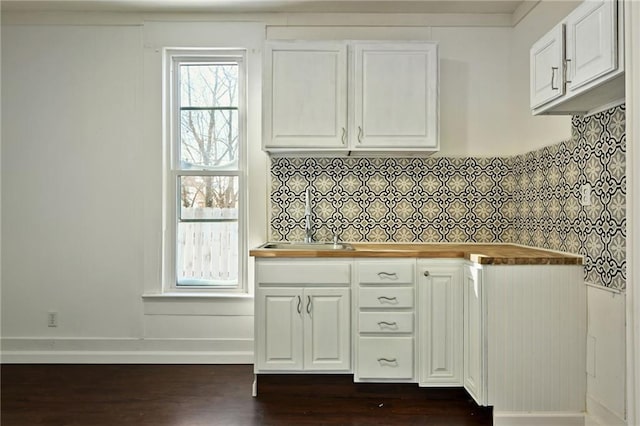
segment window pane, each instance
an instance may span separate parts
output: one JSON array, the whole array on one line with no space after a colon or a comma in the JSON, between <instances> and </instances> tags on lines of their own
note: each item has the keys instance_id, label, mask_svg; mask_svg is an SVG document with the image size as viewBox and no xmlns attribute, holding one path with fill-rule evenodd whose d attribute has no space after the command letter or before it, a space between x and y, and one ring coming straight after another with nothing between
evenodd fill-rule
<instances>
[{"instance_id":1,"label":"window pane","mask_svg":"<svg viewBox=\"0 0 640 426\"><path fill-rule=\"evenodd\" d=\"M187 169L194 167L207 168L233 167L237 169L238 159L238 110L182 110L180 114L181 126L181 161L180 168Z\"/></svg>"},{"instance_id":2,"label":"window pane","mask_svg":"<svg viewBox=\"0 0 640 426\"><path fill-rule=\"evenodd\" d=\"M238 222L201 223L179 223L177 239L177 285L200 286L236 286L238 282Z\"/></svg>"},{"instance_id":3,"label":"window pane","mask_svg":"<svg viewBox=\"0 0 640 426\"><path fill-rule=\"evenodd\" d=\"M238 103L238 64L180 64L180 87L181 91L180 104L181 107L226 107L233 106L237 107Z\"/></svg>"},{"instance_id":4,"label":"window pane","mask_svg":"<svg viewBox=\"0 0 640 426\"><path fill-rule=\"evenodd\" d=\"M202 219L206 220L217 219L238 219L238 191L239 181L237 176L180 176L180 219Z\"/></svg>"}]
</instances>

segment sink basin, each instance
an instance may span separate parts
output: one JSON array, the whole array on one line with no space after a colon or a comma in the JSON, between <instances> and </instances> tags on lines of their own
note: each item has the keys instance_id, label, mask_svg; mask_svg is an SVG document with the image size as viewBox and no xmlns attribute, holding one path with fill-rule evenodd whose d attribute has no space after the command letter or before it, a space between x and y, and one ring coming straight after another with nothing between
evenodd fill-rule
<instances>
[{"instance_id":1,"label":"sink basin","mask_svg":"<svg viewBox=\"0 0 640 426\"><path fill-rule=\"evenodd\" d=\"M264 244L259 248L278 250L353 250L353 247L347 243L339 243L335 244L330 242L316 242L312 243L294 242L273 242Z\"/></svg>"}]
</instances>

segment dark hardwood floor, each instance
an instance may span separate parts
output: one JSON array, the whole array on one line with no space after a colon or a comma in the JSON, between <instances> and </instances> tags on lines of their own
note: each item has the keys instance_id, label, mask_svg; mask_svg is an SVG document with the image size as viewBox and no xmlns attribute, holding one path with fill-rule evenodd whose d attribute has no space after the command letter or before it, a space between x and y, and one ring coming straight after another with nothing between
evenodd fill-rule
<instances>
[{"instance_id":1,"label":"dark hardwood floor","mask_svg":"<svg viewBox=\"0 0 640 426\"><path fill-rule=\"evenodd\" d=\"M258 382L258 398L251 397L253 377L251 365L1 365L1 426L59 425L80 426L162 425L183 426L220 425L482 425L491 425L491 410L478 407L462 389L424 389L411 384L354 384L350 375L260 375Z\"/></svg>"}]
</instances>

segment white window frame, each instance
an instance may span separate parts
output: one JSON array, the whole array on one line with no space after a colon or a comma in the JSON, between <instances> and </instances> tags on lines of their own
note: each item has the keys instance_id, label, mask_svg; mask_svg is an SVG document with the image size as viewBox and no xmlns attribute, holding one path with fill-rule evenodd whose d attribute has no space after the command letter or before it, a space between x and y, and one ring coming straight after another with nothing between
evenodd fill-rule
<instances>
[{"instance_id":1,"label":"white window frame","mask_svg":"<svg viewBox=\"0 0 640 426\"><path fill-rule=\"evenodd\" d=\"M163 53L163 80L164 84L163 91L164 127L163 138L164 144L163 157L163 250L162 273L163 293L205 295L247 293L247 201L248 185L246 169L247 158L247 131L246 126L247 100L246 51L237 49L173 48L164 48ZM202 286L178 285L176 266L177 260L177 230L179 215L179 207L180 176L238 176L238 284L231 286ZM180 107L179 66L184 63L195 62L237 62L238 68L238 169L179 169L180 149Z\"/></svg>"}]
</instances>

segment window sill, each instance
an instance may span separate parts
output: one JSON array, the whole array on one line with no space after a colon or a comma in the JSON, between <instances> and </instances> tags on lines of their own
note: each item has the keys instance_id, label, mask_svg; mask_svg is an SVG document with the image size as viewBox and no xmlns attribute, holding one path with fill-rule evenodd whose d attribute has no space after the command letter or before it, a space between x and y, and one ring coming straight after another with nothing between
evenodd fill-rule
<instances>
[{"instance_id":1,"label":"window sill","mask_svg":"<svg viewBox=\"0 0 640 426\"><path fill-rule=\"evenodd\" d=\"M231 292L227 293L217 292L166 292L164 293L151 293L143 294L142 297L145 300L161 300L174 299L178 300L189 299L251 299L255 298L252 294Z\"/></svg>"}]
</instances>

